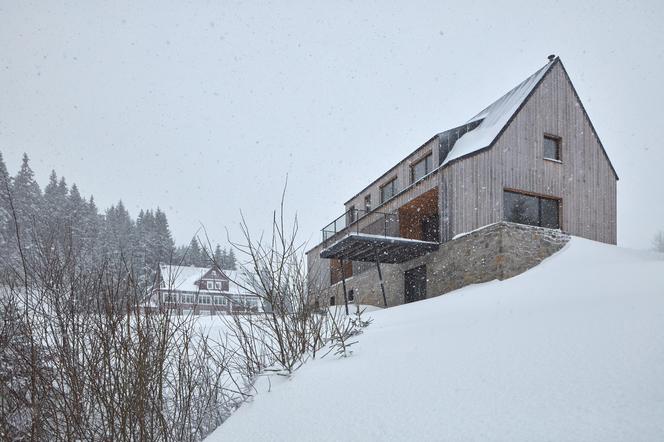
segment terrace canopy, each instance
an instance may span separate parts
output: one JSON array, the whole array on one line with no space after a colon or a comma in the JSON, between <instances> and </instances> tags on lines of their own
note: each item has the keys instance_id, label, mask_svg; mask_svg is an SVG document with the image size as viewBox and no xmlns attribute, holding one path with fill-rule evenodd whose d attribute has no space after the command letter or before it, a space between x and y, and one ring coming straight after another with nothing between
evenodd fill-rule
<instances>
[{"instance_id":1,"label":"terrace canopy","mask_svg":"<svg viewBox=\"0 0 664 442\"><path fill-rule=\"evenodd\" d=\"M341 259L351 261L376 262L393 264L407 261L438 249L440 243L405 238L352 232L322 250L320 254L321 258Z\"/></svg>"}]
</instances>

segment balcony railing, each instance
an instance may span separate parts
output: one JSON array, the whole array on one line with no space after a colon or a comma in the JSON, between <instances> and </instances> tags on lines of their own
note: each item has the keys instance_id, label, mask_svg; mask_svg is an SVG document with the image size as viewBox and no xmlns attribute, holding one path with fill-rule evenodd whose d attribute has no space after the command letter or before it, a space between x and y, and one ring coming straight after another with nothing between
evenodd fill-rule
<instances>
[{"instance_id":1,"label":"balcony railing","mask_svg":"<svg viewBox=\"0 0 664 442\"><path fill-rule=\"evenodd\" d=\"M325 244L342 233L347 234L352 232L378 235L385 236L399 236L399 228L398 215L395 213L388 213L358 209L350 209L327 225L322 230L322 241Z\"/></svg>"}]
</instances>

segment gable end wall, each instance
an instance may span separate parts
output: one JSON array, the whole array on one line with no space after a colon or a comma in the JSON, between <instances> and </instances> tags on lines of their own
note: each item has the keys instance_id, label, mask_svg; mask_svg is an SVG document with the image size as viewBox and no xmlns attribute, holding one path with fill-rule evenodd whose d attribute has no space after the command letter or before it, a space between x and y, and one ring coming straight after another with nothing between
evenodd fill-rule
<instances>
[{"instance_id":1,"label":"gable end wall","mask_svg":"<svg viewBox=\"0 0 664 442\"><path fill-rule=\"evenodd\" d=\"M472 231L482 226L500 221L503 217L503 188L509 188L562 198L562 227L565 233L616 245L617 232L616 219L616 190L617 178L567 77L559 62L551 70L491 148L451 164L442 170L440 176L440 203L443 240L448 240L460 233ZM543 133L560 136L562 140L561 163L545 160L543 156Z\"/></svg>"}]
</instances>

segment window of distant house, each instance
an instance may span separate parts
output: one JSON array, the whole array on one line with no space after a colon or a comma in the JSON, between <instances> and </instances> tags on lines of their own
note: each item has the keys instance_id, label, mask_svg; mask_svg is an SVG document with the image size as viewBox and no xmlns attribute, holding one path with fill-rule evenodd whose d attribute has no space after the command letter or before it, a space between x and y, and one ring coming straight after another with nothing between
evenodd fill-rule
<instances>
[{"instance_id":1,"label":"window of distant house","mask_svg":"<svg viewBox=\"0 0 664 442\"><path fill-rule=\"evenodd\" d=\"M217 290L221 290L222 288L222 286L221 281L215 281L214 286L215 284L215 289Z\"/></svg>"},{"instance_id":2,"label":"window of distant house","mask_svg":"<svg viewBox=\"0 0 664 442\"><path fill-rule=\"evenodd\" d=\"M214 284L213 281L207 281L207 288L208 290L212 290L214 288Z\"/></svg>"},{"instance_id":3,"label":"window of distant house","mask_svg":"<svg viewBox=\"0 0 664 442\"><path fill-rule=\"evenodd\" d=\"M352 289L348 291L348 300L349 302L353 302L355 297L354 296L354 290Z\"/></svg>"},{"instance_id":4,"label":"window of distant house","mask_svg":"<svg viewBox=\"0 0 664 442\"><path fill-rule=\"evenodd\" d=\"M391 198L396 194L396 177L389 182L380 187L380 195L381 203L385 202Z\"/></svg>"},{"instance_id":5,"label":"window of distant house","mask_svg":"<svg viewBox=\"0 0 664 442\"><path fill-rule=\"evenodd\" d=\"M411 167L411 184L417 181L432 171L432 155L430 152L428 155L415 163Z\"/></svg>"},{"instance_id":6,"label":"window of distant house","mask_svg":"<svg viewBox=\"0 0 664 442\"><path fill-rule=\"evenodd\" d=\"M364 208L366 212L372 211L371 210L371 195L369 194L364 197Z\"/></svg>"},{"instance_id":7,"label":"window of distant house","mask_svg":"<svg viewBox=\"0 0 664 442\"><path fill-rule=\"evenodd\" d=\"M222 296L215 296L214 299L214 304L216 305L220 305L224 306L228 304L227 303L226 297Z\"/></svg>"},{"instance_id":8,"label":"window of distant house","mask_svg":"<svg viewBox=\"0 0 664 442\"><path fill-rule=\"evenodd\" d=\"M561 161L561 138L552 135L548 135L544 134L544 158L554 160Z\"/></svg>"},{"instance_id":9,"label":"window of distant house","mask_svg":"<svg viewBox=\"0 0 664 442\"><path fill-rule=\"evenodd\" d=\"M504 191L504 219L507 221L524 224L556 229L560 228L560 200L551 198L529 195L511 191Z\"/></svg>"},{"instance_id":10,"label":"window of distant house","mask_svg":"<svg viewBox=\"0 0 664 442\"><path fill-rule=\"evenodd\" d=\"M331 295L329 305L332 306L336 305L335 304L335 298L336 297L332 296Z\"/></svg>"},{"instance_id":11,"label":"window of distant house","mask_svg":"<svg viewBox=\"0 0 664 442\"><path fill-rule=\"evenodd\" d=\"M185 304L192 304L194 301L194 295L192 294L185 294L183 293L180 297L182 303Z\"/></svg>"},{"instance_id":12,"label":"window of distant house","mask_svg":"<svg viewBox=\"0 0 664 442\"><path fill-rule=\"evenodd\" d=\"M198 300L199 304L202 304L207 305L211 304L211 296L207 295L199 295L199 299Z\"/></svg>"},{"instance_id":13,"label":"window of distant house","mask_svg":"<svg viewBox=\"0 0 664 442\"><path fill-rule=\"evenodd\" d=\"M166 293L162 296L164 297L164 302L167 303L176 303L177 301L177 296L176 294Z\"/></svg>"}]
</instances>

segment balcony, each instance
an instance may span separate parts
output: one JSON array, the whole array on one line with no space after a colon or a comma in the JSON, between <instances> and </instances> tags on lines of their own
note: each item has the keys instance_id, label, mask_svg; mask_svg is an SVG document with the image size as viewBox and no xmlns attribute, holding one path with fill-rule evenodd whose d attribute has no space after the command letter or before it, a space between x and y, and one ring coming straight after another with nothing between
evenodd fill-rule
<instances>
[{"instance_id":1,"label":"balcony","mask_svg":"<svg viewBox=\"0 0 664 442\"><path fill-rule=\"evenodd\" d=\"M404 206L397 211L392 213L354 209L347 211L322 229L323 249L320 254L321 258L355 261L390 263L397 263L404 262L438 249L440 243L430 236L427 240L416 238L410 226L413 222L413 216L410 215L412 203L409 203L408 207ZM416 219L419 223L430 218L424 215ZM400 217L404 218L405 223L401 226ZM421 227L418 235L422 235ZM437 216L431 218L437 221Z\"/></svg>"}]
</instances>

